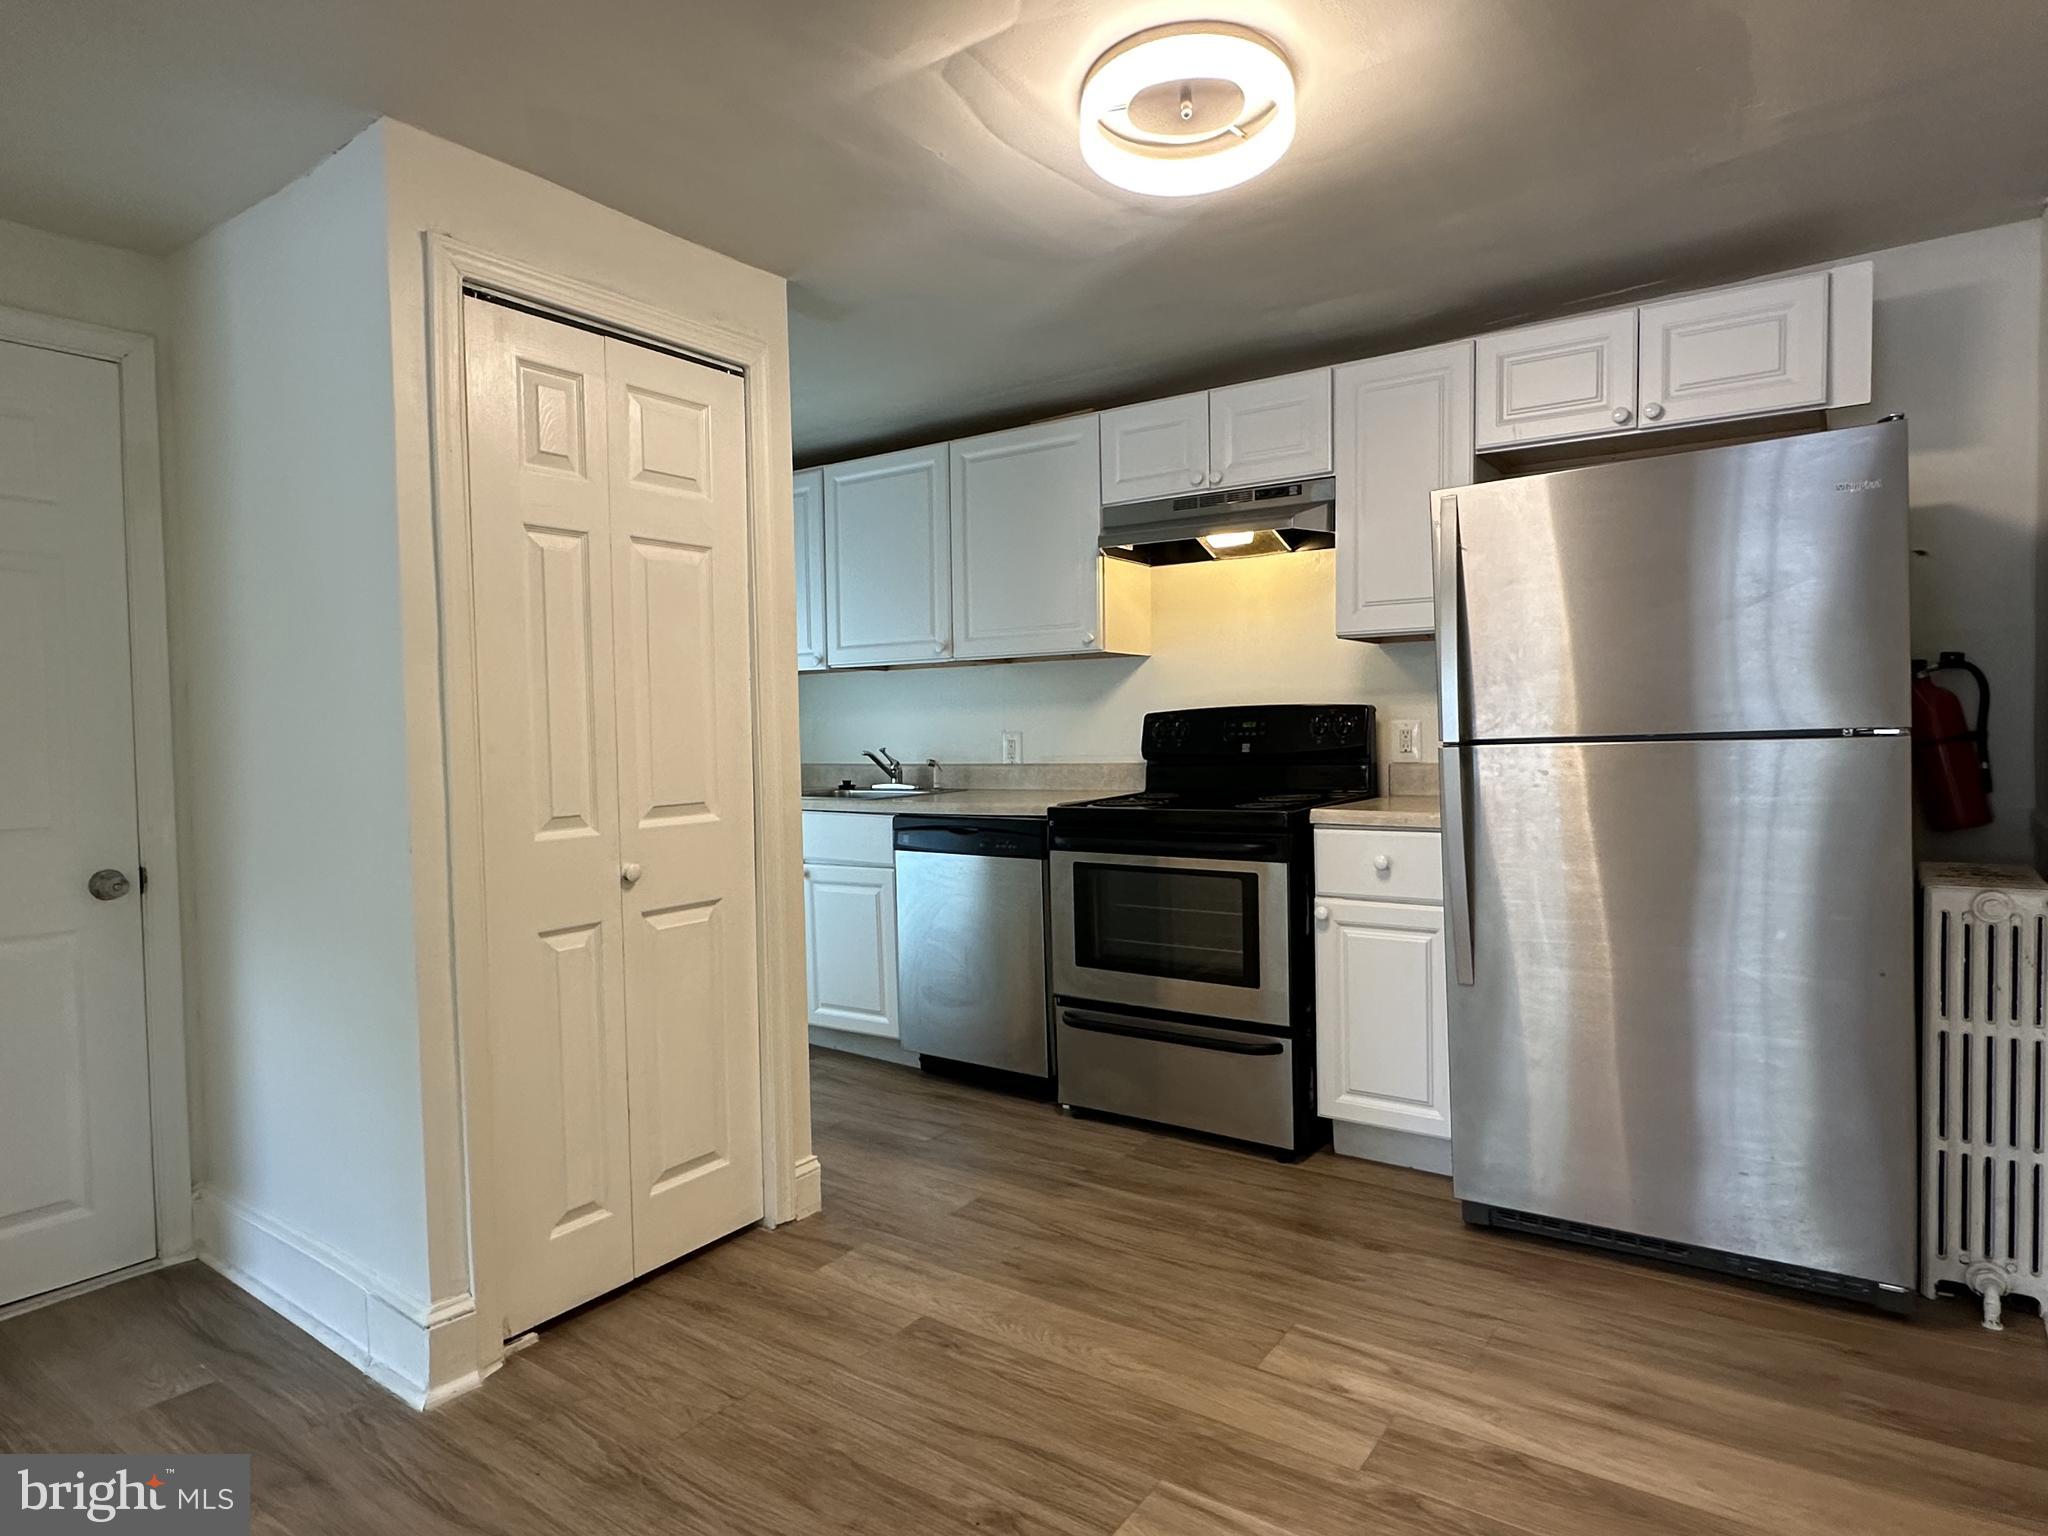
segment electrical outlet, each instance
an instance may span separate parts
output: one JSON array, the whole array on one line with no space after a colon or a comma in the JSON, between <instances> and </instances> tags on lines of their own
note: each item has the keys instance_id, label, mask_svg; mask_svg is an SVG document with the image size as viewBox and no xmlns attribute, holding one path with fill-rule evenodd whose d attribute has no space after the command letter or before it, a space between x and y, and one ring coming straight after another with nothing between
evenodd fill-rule
<instances>
[{"instance_id":1,"label":"electrical outlet","mask_svg":"<svg viewBox=\"0 0 2048 1536\"><path fill-rule=\"evenodd\" d=\"M1419 722L1412 720L1397 720L1392 723L1394 738L1394 756L1403 759L1416 759L1420 757L1420 731Z\"/></svg>"},{"instance_id":2,"label":"electrical outlet","mask_svg":"<svg viewBox=\"0 0 2048 1536\"><path fill-rule=\"evenodd\" d=\"M1022 760L1022 737L1020 731L1006 730L1001 733L1001 761L1005 764L1020 764Z\"/></svg>"}]
</instances>

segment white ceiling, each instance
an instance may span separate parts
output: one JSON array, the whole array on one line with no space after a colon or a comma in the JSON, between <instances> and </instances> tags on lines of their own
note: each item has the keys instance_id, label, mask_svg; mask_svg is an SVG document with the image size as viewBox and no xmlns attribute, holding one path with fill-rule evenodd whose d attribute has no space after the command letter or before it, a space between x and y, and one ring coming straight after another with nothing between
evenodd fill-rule
<instances>
[{"instance_id":1,"label":"white ceiling","mask_svg":"<svg viewBox=\"0 0 2048 1536\"><path fill-rule=\"evenodd\" d=\"M806 458L1438 337L1633 286L1695 284L2027 215L2048 195L2048 3L2037 0L740 0L8 0L0 28L0 217L143 250L169 250L291 180L379 113L397 116L790 279L798 457ZM1129 30L1205 14L1262 27L1288 48L1301 81L1301 134L1282 166L1249 186L1189 203L1151 201L1100 185L1079 162L1072 109L1088 62Z\"/></svg>"}]
</instances>

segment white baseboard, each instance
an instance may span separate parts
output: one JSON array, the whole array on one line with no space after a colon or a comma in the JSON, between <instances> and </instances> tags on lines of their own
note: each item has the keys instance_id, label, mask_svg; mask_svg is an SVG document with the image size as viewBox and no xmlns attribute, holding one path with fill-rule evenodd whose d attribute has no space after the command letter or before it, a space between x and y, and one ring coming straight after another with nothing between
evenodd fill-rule
<instances>
[{"instance_id":1,"label":"white baseboard","mask_svg":"<svg viewBox=\"0 0 2048 1536\"><path fill-rule=\"evenodd\" d=\"M1336 1120L1332 1127L1332 1149L1340 1155L1445 1175L1452 1172L1452 1143L1449 1139Z\"/></svg>"},{"instance_id":2,"label":"white baseboard","mask_svg":"<svg viewBox=\"0 0 2048 1536\"><path fill-rule=\"evenodd\" d=\"M822 1170L820 1161L816 1155L808 1155L797 1162L794 1172L794 1208L790 1219L799 1220L818 1213L822 1207Z\"/></svg>"},{"instance_id":3,"label":"white baseboard","mask_svg":"<svg viewBox=\"0 0 2048 1536\"><path fill-rule=\"evenodd\" d=\"M479 1385L475 1304L469 1295L425 1306L316 1240L213 1190L201 1189L194 1198L199 1259L415 1408L432 1407Z\"/></svg>"}]
</instances>

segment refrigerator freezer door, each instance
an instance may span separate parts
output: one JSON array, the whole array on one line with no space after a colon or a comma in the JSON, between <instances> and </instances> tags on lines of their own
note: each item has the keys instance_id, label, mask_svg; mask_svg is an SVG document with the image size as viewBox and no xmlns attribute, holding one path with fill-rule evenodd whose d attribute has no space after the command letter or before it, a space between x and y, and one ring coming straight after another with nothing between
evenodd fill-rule
<instances>
[{"instance_id":1,"label":"refrigerator freezer door","mask_svg":"<svg viewBox=\"0 0 2048 1536\"><path fill-rule=\"evenodd\" d=\"M1905 423L1892 422L1500 481L1438 493L1437 516L1443 524L1446 498L1456 497L1457 566L1439 577L1458 581L1460 623L1446 647L1461 696L1446 711L1467 741L1793 732L1905 726L1909 699Z\"/></svg>"},{"instance_id":2,"label":"refrigerator freezer door","mask_svg":"<svg viewBox=\"0 0 2048 1536\"><path fill-rule=\"evenodd\" d=\"M1915 1080L1908 739L1878 738L1479 746L1464 749L1471 881L1470 930L1474 984L1449 989L1455 1187L1460 1199L1911 1288L1915 1269Z\"/></svg>"}]
</instances>

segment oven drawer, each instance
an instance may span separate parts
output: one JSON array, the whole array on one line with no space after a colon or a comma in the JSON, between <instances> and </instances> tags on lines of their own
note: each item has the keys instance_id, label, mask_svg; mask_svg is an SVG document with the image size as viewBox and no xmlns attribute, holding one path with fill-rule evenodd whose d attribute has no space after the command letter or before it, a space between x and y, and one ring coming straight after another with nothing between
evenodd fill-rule
<instances>
[{"instance_id":1,"label":"oven drawer","mask_svg":"<svg viewBox=\"0 0 2048 1536\"><path fill-rule=\"evenodd\" d=\"M1439 903L1443 902L1443 876L1440 834L1430 831L1395 831L1371 829L1319 828L1314 835L1315 891L1318 895L1344 896L1371 900Z\"/></svg>"},{"instance_id":2,"label":"oven drawer","mask_svg":"<svg viewBox=\"0 0 2048 1536\"><path fill-rule=\"evenodd\" d=\"M1064 1005L1057 1010L1058 1099L1065 1105L1121 1115L1292 1150L1295 1138L1294 1043L1284 1037Z\"/></svg>"}]
</instances>

